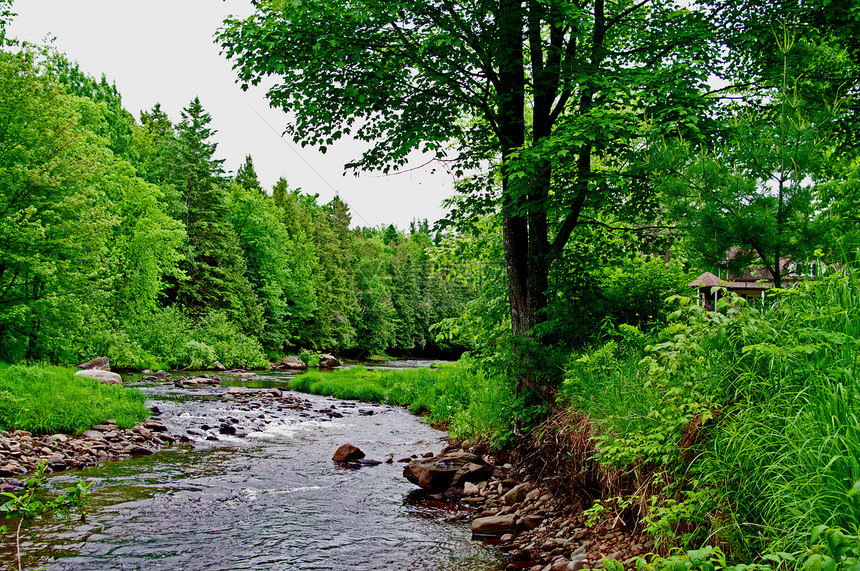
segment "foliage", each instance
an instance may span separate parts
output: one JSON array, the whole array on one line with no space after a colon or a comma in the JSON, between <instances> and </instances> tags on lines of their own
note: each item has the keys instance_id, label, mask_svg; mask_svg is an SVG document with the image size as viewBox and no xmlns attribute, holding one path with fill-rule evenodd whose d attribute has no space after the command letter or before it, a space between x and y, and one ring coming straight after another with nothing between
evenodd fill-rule
<instances>
[{"instance_id":1,"label":"foliage","mask_svg":"<svg viewBox=\"0 0 860 571\"><path fill-rule=\"evenodd\" d=\"M766 552L793 552L801 548L808 529L821 525L853 530L860 513L854 483L860 480L858 421L856 359L860 334L857 328L857 268L848 264L841 275L833 274L774 293L764 307L750 307L740 298L725 295L713 312L676 297L683 307L669 316L669 325L648 335L629 325L606 331L610 336L602 345L570 356L560 394L574 409L591 415L599 459L604 466L620 468L629 490L641 496L637 516L646 531L663 545L700 545L709 538L727 547L735 558L749 559Z\"/></svg>"},{"instance_id":2,"label":"foliage","mask_svg":"<svg viewBox=\"0 0 860 571\"><path fill-rule=\"evenodd\" d=\"M793 568L804 571L844 571L857 569L860 559L860 536L846 534L843 530L818 524L809 535L808 544L802 549L794 553L782 552L767 553L761 558L767 562L749 564L741 563L733 564L720 548L707 545L700 549L679 552L667 557L640 558L635 561L636 571L714 571L718 570L733 571L771 571L775 569ZM606 568L621 571L618 562L606 561Z\"/></svg>"},{"instance_id":3,"label":"foliage","mask_svg":"<svg viewBox=\"0 0 860 571\"><path fill-rule=\"evenodd\" d=\"M825 108L811 108L803 97L800 86L805 80L789 64L796 38L785 28L775 39L783 60L782 81L760 96L773 101L766 110L752 106L728 106L724 111L724 135L711 146L695 141L674 139L655 146L651 164L659 171L660 189L666 193L671 217L683 224L689 249L701 260L704 267L727 267L737 276L750 266L764 266L778 288L787 276L786 259L798 262L810 259L815 249L826 245L832 219L826 214L834 197L817 191L815 186L834 175L828 167L836 143L832 135L836 119L842 112L840 99L831 100Z\"/></svg>"},{"instance_id":4,"label":"foliage","mask_svg":"<svg viewBox=\"0 0 860 571\"><path fill-rule=\"evenodd\" d=\"M187 278L179 281L176 290L176 300L195 317L200 317L212 310L222 310L249 335L259 335L262 330L262 311L246 273L247 269L236 233L229 221L228 195L219 180L223 160L214 158L217 144L211 141L214 131L208 126L212 118L203 108L197 97L182 111L182 120L176 128L181 168L177 174L177 189L186 207L184 222L189 239L189 252L181 266Z\"/></svg>"},{"instance_id":5,"label":"foliage","mask_svg":"<svg viewBox=\"0 0 860 571\"><path fill-rule=\"evenodd\" d=\"M212 311L198 323L192 333L192 339L186 342L180 355L180 365L192 368L208 368L216 359L226 367L257 368L268 368L269 364L259 342L254 338L244 334L239 326L231 320L225 312Z\"/></svg>"},{"instance_id":6,"label":"foliage","mask_svg":"<svg viewBox=\"0 0 860 571\"><path fill-rule=\"evenodd\" d=\"M430 3L414 0L358 2L346 6L321 1L257 3L251 17L227 19L217 36L228 58L233 58L243 88L274 78L266 96L294 118L285 130L299 142L325 149L347 135L372 144L346 168L387 171L404 165L411 150L421 150L450 163L459 175L469 168L490 169L461 185L468 218L478 210L500 211L510 324L515 336L527 336L545 320L552 262L558 260L573 231L611 206L620 212L643 187L635 159L645 132L642 117L651 116L663 127L698 131L695 121L706 105L701 90L706 73L688 60L708 60L714 45L707 33L707 5L677 6L671 2L607 4L600 0L573 7L569 2L504 0L489 4L465 2ZM525 374L517 382L546 393ZM641 32L660 29L658 36Z\"/></svg>"},{"instance_id":7,"label":"foliage","mask_svg":"<svg viewBox=\"0 0 860 571\"><path fill-rule=\"evenodd\" d=\"M2 365L0 369L0 430L25 430L36 434L71 433L79 434L85 430L108 419L115 419L120 428L130 428L150 414L144 405L145 397L141 392L116 385L106 385L92 378L77 376L70 369L40 365L27 366L17 365Z\"/></svg>"},{"instance_id":8,"label":"foliage","mask_svg":"<svg viewBox=\"0 0 860 571\"><path fill-rule=\"evenodd\" d=\"M23 492L16 493L6 492L0 493L0 498L8 498L0 506L0 513L5 519L18 520L14 533L16 548L16 554L17 566L19 571L23 570L21 546L20 542L22 529L32 524L34 520L40 519L46 515L55 514L61 517L69 518L72 512L77 512L82 522L86 520L87 511L87 500L92 482L87 483L79 478L74 486L66 488L62 494L50 500L44 501L37 497L37 492L47 481L45 474L46 464L40 463L34 476L27 479ZM5 525L0 527L0 531L8 531Z\"/></svg>"}]
</instances>

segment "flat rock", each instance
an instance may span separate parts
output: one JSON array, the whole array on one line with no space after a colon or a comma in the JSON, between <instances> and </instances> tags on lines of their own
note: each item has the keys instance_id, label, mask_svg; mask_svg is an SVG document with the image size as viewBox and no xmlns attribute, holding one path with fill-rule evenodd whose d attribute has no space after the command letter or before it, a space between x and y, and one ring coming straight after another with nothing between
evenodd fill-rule
<instances>
[{"instance_id":1,"label":"flat rock","mask_svg":"<svg viewBox=\"0 0 860 571\"><path fill-rule=\"evenodd\" d=\"M147 420L143 423L143 427L153 432L159 432L157 433L167 432L167 427L162 423L158 421L149 419L151 420Z\"/></svg>"},{"instance_id":2,"label":"flat rock","mask_svg":"<svg viewBox=\"0 0 860 571\"><path fill-rule=\"evenodd\" d=\"M513 513L506 515L481 517L473 520L471 525L472 533L476 535L495 535L500 536L514 532L516 525L516 517Z\"/></svg>"},{"instance_id":3,"label":"flat rock","mask_svg":"<svg viewBox=\"0 0 860 571\"><path fill-rule=\"evenodd\" d=\"M108 384L122 385L122 380L120 375L109 371L97 369L84 369L86 370L77 371L74 375L79 376L93 378L103 383Z\"/></svg>"},{"instance_id":4,"label":"flat rock","mask_svg":"<svg viewBox=\"0 0 860 571\"><path fill-rule=\"evenodd\" d=\"M533 486L529 483L523 483L517 485L506 493L503 497L503 500L506 505L513 505L522 502Z\"/></svg>"},{"instance_id":5,"label":"flat rock","mask_svg":"<svg viewBox=\"0 0 860 571\"><path fill-rule=\"evenodd\" d=\"M479 462L468 462L460 467L455 474L452 482L452 486L459 486L469 482L474 483L486 480L493 474L494 467L481 461Z\"/></svg>"},{"instance_id":6,"label":"flat rock","mask_svg":"<svg viewBox=\"0 0 860 571\"><path fill-rule=\"evenodd\" d=\"M280 369L293 370L303 370L307 369L307 364L303 361L297 357L293 356L288 356L277 362L273 364L273 367Z\"/></svg>"},{"instance_id":7,"label":"flat rock","mask_svg":"<svg viewBox=\"0 0 860 571\"><path fill-rule=\"evenodd\" d=\"M137 456L152 455L154 451L148 448L138 445L132 445L125 449L124 452L133 456Z\"/></svg>"},{"instance_id":8,"label":"flat rock","mask_svg":"<svg viewBox=\"0 0 860 571\"><path fill-rule=\"evenodd\" d=\"M442 491L450 488L460 469L469 464L481 465L485 463L477 455L463 451L444 453L432 458L420 459L411 461L404 469L403 475L411 482L425 489L436 491ZM469 474L475 470L468 469Z\"/></svg>"}]
</instances>

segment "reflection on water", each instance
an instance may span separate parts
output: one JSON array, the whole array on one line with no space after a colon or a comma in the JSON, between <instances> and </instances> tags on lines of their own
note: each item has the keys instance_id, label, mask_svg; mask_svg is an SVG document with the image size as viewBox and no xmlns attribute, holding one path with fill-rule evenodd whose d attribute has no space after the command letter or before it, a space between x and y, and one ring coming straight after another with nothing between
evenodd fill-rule
<instances>
[{"instance_id":1,"label":"reflection on water","mask_svg":"<svg viewBox=\"0 0 860 571\"><path fill-rule=\"evenodd\" d=\"M495 551L471 540L468 523L451 523L449 511L417 508L407 497L415 488L402 477L402 464L397 462L359 469L343 469L330 460L336 447L348 441L358 446L372 459L400 458L441 449L440 434L401 410L381 405L352 405L318 397L307 397L316 411L335 404L343 418L285 410L228 408L222 401L201 401L192 395L217 393L224 388L180 389L162 385L145 388L156 400L161 394L182 391L192 396L184 401L157 401L164 422L179 432L229 413L248 425L248 438L223 437L217 441L200 441L195 449L176 449L92 469L61 474L52 480L53 486L64 486L79 476L95 482L90 519L86 524L63 524L53 520L37 528L38 534L23 545L29 567L44 566L51 571L80 570L303 570L322 569L496 570L504 568ZM286 374L267 374L262 379L241 381L245 387L285 386ZM7 545L0 557L13 561Z\"/></svg>"}]
</instances>

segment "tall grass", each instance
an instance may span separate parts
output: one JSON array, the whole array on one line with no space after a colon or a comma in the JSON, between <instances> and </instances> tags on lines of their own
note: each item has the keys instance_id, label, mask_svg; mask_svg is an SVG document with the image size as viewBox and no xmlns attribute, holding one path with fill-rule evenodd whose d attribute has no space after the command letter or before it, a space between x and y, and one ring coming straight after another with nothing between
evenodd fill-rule
<instances>
[{"instance_id":1,"label":"tall grass","mask_svg":"<svg viewBox=\"0 0 860 571\"><path fill-rule=\"evenodd\" d=\"M502 381L490 379L468 364L460 362L429 368L395 369L368 369L362 366L330 372L309 372L294 378L291 385L293 390L369 402L384 402L394 405L408 407L412 413L425 415L431 424L447 427L452 437L459 439L494 439L495 435L509 428L514 393Z\"/></svg>"},{"instance_id":2,"label":"tall grass","mask_svg":"<svg viewBox=\"0 0 860 571\"><path fill-rule=\"evenodd\" d=\"M588 412L593 421L600 460L640 478L631 488L640 490L656 474L668 484L656 492L644 525L672 529L693 541L713 540L747 560L768 551L794 552L802 548L814 526L825 525L857 533L860 529L860 419L860 282L857 269L847 268L844 274L796 285L776 294L763 308L748 307L741 300L725 301L719 314L692 305L674 315L670 325L643 343L634 329L620 330L602 346L571 357L560 392L576 411Z\"/></svg>"},{"instance_id":3,"label":"tall grass","mask_svg":"<svg viewBox=\"0 0 860 571\"><path fill-rule=\"evenodd\" d=\"M0 365L0 429L5 430L21 429L37 434L68 433L80 433L108 419L115 419L119 427L127 428L150 415L144 404L145 396L140 391L101 383L94 379L74 375L74 371L65 368L39 365L32 366L12 365Z\"/></svg>"},{"instance_id":4,"label":"tall grass","mask_svg":"<svg viewBox=\"0 0 860 571\"><path fill-rule=\"evenodd\" d=\"M845 275L799 285L781 294L762 317L769 325L756 342L746 345L736 357L739 383L737 392L741 397L715 436L707 465L718 479L731 483L729 487L737 528L748 527L742 534L736 529L731 535L742 539L744 548L754 553L766 547L783 551L798 549L813 526L823 524L856 532L860 523L860 498L850 492L860 477L860 385L858 381L858 356L860 352L860 294L857 270L849 269Z\"/></svg>"}]
</instances>

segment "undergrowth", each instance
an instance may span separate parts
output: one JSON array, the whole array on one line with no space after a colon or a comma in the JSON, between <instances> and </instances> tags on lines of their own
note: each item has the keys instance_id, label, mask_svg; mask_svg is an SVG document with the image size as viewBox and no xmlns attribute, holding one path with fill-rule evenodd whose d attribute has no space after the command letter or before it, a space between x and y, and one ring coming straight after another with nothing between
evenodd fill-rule
<instances>
[{"instance_id":1,"label":"undergrowth","mask_svg":"<svg viewBox=\"0 0 860 571\"><path fill-rule=\"evenodd\" d=\"M752 307L724 292L716 311L710 311L676 295L672 301L680 306L664 329L649 336L630 326L620 326L599 346L570 357L559 395L571 419L589 419L585 427L593 453L578 464L581 469L594 470L594 463L615 477L605 478L592 506L649 533L661 554L673 547L696 549L709 544L737 561L761 561L762 554L802 552L811 528L844 529L847 537L857 537L860 516L860 385L857 356L860 352L860 285L857 270L849 269L843 274L801 283L773 294L764 307Z\"/></svg>"}]
</instances>

